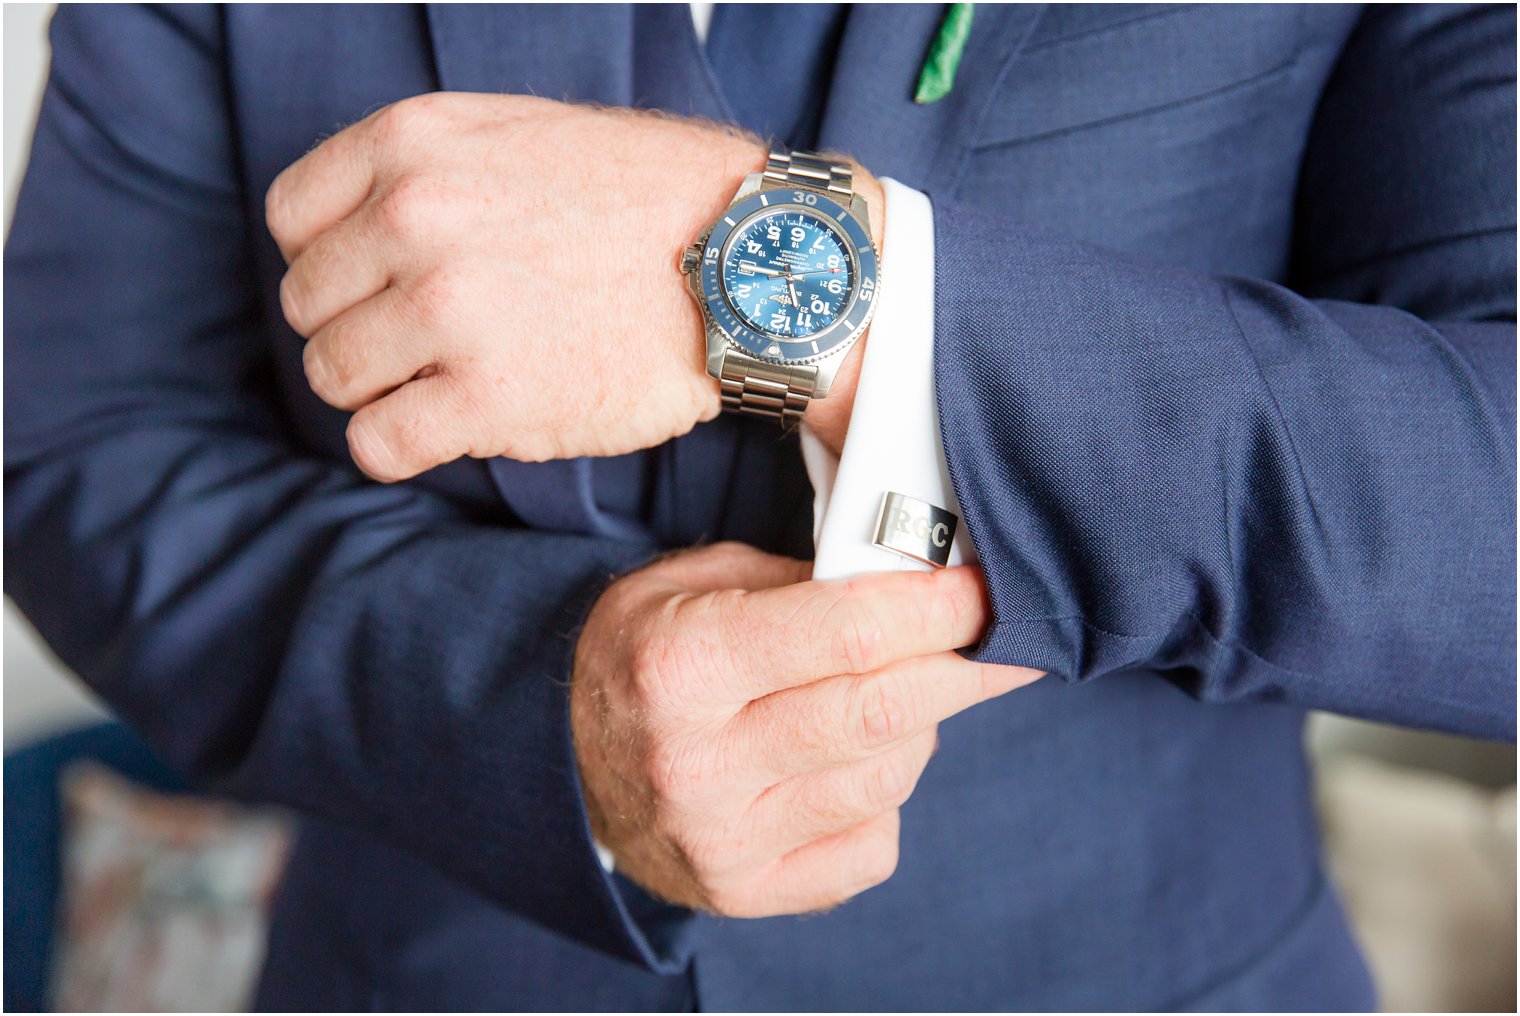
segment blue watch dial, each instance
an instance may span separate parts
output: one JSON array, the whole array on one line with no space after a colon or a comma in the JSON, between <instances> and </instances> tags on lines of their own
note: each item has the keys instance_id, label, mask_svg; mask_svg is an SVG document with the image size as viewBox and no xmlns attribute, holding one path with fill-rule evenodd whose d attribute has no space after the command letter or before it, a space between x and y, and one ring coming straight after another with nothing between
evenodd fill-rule
<instances>
[{"instance_id":1,"label":"blue watch dial","mask_svg":"<svg viewBox=\"0 0 1520 1016\"><path fill-rule=\"evenodd\" d=\"M829 195L805 189L781 188L754 192L734 203L713 226L703 246L700 270L693 275L692 285L710 320L732 346L755 358L780 363L809 363L824 358L859 335L870 320L877 289L878 261L864 222Z\"/></svg>"},{"instance_id":2,"label":"blue watch dial","mask_svg":"<svg viewBox=\"0 0 1520 1016\"><path fill-rule=\"evenodd\" d=\"M750 327L782 340L797 340L813 336L834 324L849 302L854 278L846 243L834 225L817 214L792 207L757 216L739 225L728 242L721 273L724 294L736 314Z\"/></svg>"}]
</instances>

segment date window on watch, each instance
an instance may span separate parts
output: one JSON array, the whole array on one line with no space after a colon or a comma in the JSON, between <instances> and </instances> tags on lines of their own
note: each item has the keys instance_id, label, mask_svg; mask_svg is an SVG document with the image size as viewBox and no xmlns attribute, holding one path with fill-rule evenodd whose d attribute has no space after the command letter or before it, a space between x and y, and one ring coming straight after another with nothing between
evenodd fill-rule
<instances>
[{"instance_id":1,"label":"date window on watch","mask_svg":"<svg viewBox=\"0 0 1520 1016\"><path fill-rule=\"evenodd\" d=\"M886 492L883 497L873 540L875 545L938 568L946 567L958 523L957 515L927 502L895 492Z\"/></svg>"}]
</instances>

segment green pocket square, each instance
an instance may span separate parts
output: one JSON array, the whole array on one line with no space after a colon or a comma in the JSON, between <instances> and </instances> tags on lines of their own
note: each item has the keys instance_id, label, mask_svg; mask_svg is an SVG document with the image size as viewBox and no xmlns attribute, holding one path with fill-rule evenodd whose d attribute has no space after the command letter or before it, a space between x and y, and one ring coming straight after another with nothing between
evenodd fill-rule
<instances>
[{"instance_id":1,"label":"green pocket square","mask_svg":"<svg viewBox=\"0 0 1520 1016\"><path fill-rule=\"evenodd\" d=\"M938 101L950 93L969 34L974 12L975 3L952 3L949 8L929 50L918 80L914 100L917 104L928 104Z\"/></svg>"}]
</instances>

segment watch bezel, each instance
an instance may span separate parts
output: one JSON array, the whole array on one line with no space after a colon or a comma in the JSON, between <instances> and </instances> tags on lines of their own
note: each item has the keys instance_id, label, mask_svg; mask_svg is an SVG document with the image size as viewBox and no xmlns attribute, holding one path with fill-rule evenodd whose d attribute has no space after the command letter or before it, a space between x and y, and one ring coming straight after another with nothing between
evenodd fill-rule
<instances>
[{"instance_id":1,"label":"watch bezel","mask_svg":"<svg viewBox=\"0 0 1520 1016\"><path fill-rule=\"evenodd\" d=\"M842 350L868 326L878 290L878 261L865 224L846 206L824 193L798 188L781 188L759 191L732 205L717 222L705 241L699 279L699 297L711 322L733 347L757 359L782 364L805 364L817 362ZM833 324L810 336L794 338L778 336L751 326L734 312L722 283L722 265L732 238L753 219L781 211L796 211L831 220L846 242L846 253L855 269L849 299Z\"/></svg>"}]
</instances>

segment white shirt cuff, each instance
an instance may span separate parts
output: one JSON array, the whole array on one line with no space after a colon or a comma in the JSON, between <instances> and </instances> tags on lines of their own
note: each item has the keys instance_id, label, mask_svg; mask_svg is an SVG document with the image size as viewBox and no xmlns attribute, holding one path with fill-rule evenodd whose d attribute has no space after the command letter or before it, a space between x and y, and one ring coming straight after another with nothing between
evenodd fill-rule
<instances>
[{"instance_id":1,"label":"white shirt cuff","mask_svg":"<svg viewBox=\"0 0 1520 1016\"><path fill-rule=\"evenodd\" d=\"M939 427L933 372L935 267L933 210L927 196L888 178L882 178L887 210L878 301L865 345L850 423L840 457L836 458L803 422L801 437L804 460L815 494L815 578L840 578L875 572L932 567L872 543L883 494L890 491L923 500L961 516L948 474ZM975 554L963 524L957 528L949 559L951 565L975 562Z\"/></svg>"}]
</instances>

